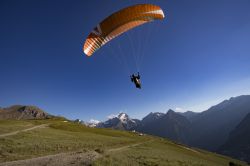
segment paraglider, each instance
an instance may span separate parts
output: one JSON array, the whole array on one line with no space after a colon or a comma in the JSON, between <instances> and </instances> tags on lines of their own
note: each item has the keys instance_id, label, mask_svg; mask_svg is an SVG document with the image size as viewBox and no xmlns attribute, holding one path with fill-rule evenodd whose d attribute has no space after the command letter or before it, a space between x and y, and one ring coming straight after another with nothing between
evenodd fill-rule
<instances>
[{"instance_id":1,"label":"paraglider","mask_svg":"<svg viewBox=\"0 0 250 166\"><path fill-rule=\"evenodd\" d=\"M158 6L150 4L138 4L120 10L112 14L99 23L90 33L87 38L84 44L83 48L83 52L89 57L91 56L99 49L104 45L113 39L126 32L134 28L149 22L156 20L161 20L165 17L162 9ZM134 73L131 77L136 85L137 88L141 88L140 81L140 76L135 76Z\"/></svg>"}]
</instances>

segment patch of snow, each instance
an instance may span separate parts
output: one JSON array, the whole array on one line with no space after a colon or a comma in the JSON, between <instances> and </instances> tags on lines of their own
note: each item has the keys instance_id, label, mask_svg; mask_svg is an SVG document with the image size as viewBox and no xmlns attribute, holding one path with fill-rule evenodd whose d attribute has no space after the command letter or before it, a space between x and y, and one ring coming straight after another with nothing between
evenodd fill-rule
<instances>
[{"instance_id":1,"label":"patch of snow","mask_svg":"<svg viewBox=\"0 0 250 166\"><path fill-rule=\"evenodd\" d=\"M160 117L164 115L163 113L157 112L154 114L158 117Z\"/></svg>"},{"instance_id":2,"label":"patch of snow","mask_svg":"<svg viewBox=\"0 0 250 166\"><path fill-rule=\"evenodd\" d=\"M90 119L90 121L85 123L85 125L89 126L90 127L95 127L101 122L99 121L94 119Z\"/></svg>"},{"instance_id":3,"label":"patch of snow","mask_svg":"<svg viewBox=\"0 0 250 166\"><path fill-rule=\"evenodd\" d=\"M110 114L112 115L107 116L108 119L112 119L118 116L119 115Z\"/></svg>"},{"instance_id":4,"label":"patch of snow","mask_svg":"<svg viewBox=\"0 0 250 166\"><path fill-rule=\"evenodd\" d=\"M133 119L129 119L134 123L136 123Z\"/></svg>"},{"instance_id":5,"label":"patch of snow","mask_svg":"<svg viewBox=\"0 0 250 166\"><path fill-rule=\"evenodd\" d=\"M89 123L96 124L100 123L100 121L99 120L91 119L90 119Z\"/></svg>"},{"instance_id":6,"label":"patch of snow","mask_svg":"<svg viewBox=\"0 0 250 166\"><path fill-rule=\"evenodd\" d=\"M127 120L127 117L125 113L121 113L119 116L119 118L122 122L123 121Z\"/></svg>"}]
</instances>

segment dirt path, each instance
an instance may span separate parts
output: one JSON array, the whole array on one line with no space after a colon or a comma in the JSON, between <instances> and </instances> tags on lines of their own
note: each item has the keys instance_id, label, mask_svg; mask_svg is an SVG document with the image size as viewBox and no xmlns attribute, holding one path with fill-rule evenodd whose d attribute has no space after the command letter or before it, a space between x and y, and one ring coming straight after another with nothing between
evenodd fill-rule
<instances>
[{"instance_id":1,"label":"dirt path","mask_svg":"<svg viewBox=\"0 0 250 166\"><path fill-rule=\"evenodd\" d=\"M41 124L43 125L34 126L30 128L25 129L12 132L3 134L0 135L0 138L8 136L15 135L21 132L24 132L32 130L39 128L43 128L48 126L48 124Z\"/></svg>"},{"instance_id":2,"label":"dirt path","mask_svg":"<svg viewBox=\"0 0 250 166\"><path fill-rule=\"evenodd\" d=\"M54 155L43 156L41 157L23 160L14 161L3 163L0 164L0 166L58 166L58 165L62 166L66 166L70 165L75 166L87 166L91 165L92 162L98 158L103 156L103 154L98 153L95 151L88 151L86 152L76 152L62 153ZM107 149L106 153L114 152L124 150L128 148L133 147L153 141L151 140L149 141L143 142L124 146L117 148Z\"/></svg>"},{"instance_id":3,"label":"dirt path","mask_svg":"<svg viewBox=\"0 0 250 166\"><path fill-rule=\"evenodd\" d=\"M200 152L194 149L187 147L183 145L184 146L178 145L176 146L180 146L178 147L183 148L190 151L200 154Z\"/></svg>"},{"instance_id":4,"label":"dirt path","mask_svg":"<svg viewBox=\"0 0 250 166\"><path fill-rule=\"evenodd\" d=\"M115 148L107 150L107 152L112 152L124 150L128 148L138 146L142 144L148 143L153 141L154 140L151 140L147 141L139 143L129 145L117 148Z\"/></svg>"}]
</instances>

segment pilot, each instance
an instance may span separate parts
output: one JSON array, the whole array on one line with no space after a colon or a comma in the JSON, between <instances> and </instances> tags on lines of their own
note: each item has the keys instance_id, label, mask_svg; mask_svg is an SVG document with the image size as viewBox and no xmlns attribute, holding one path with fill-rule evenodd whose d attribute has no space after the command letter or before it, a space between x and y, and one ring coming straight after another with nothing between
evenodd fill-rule
<instances>
[{"instance_id":1,"label":"pilot","mask_svg":"<svg viewBox=\"0 0 250 166\"><path fill-rule=\"evenodd\" d=\"M139 71L137 75L137 76L133 74L130 76L132 82L134 82L136 87L137 88L141 89L140 76Z\"/></svg>"}]
</instances>

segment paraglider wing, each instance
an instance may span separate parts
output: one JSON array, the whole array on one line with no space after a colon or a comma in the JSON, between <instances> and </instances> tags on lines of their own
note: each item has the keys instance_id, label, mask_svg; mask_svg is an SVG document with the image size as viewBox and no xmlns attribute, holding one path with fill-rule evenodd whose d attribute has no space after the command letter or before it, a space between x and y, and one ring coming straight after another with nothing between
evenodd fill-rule
<instances>
[{"instance_id":1,"label":"paraglider wing","mask_svg":"<svg viewBox=\"0 0 250 166\"><path fill-rule=\"evenodd\" d=\"M87 56L91 56L91 55L105 44L114 38L127 31L145 23L158 19L162 19L164 18L164 14L162 10L159 6L157 6L150 4L138 4L140 5L136 5L125 8L109 16L96 26L88 36L83 47L83 51Z\"/></svg>"}]
</instances>

